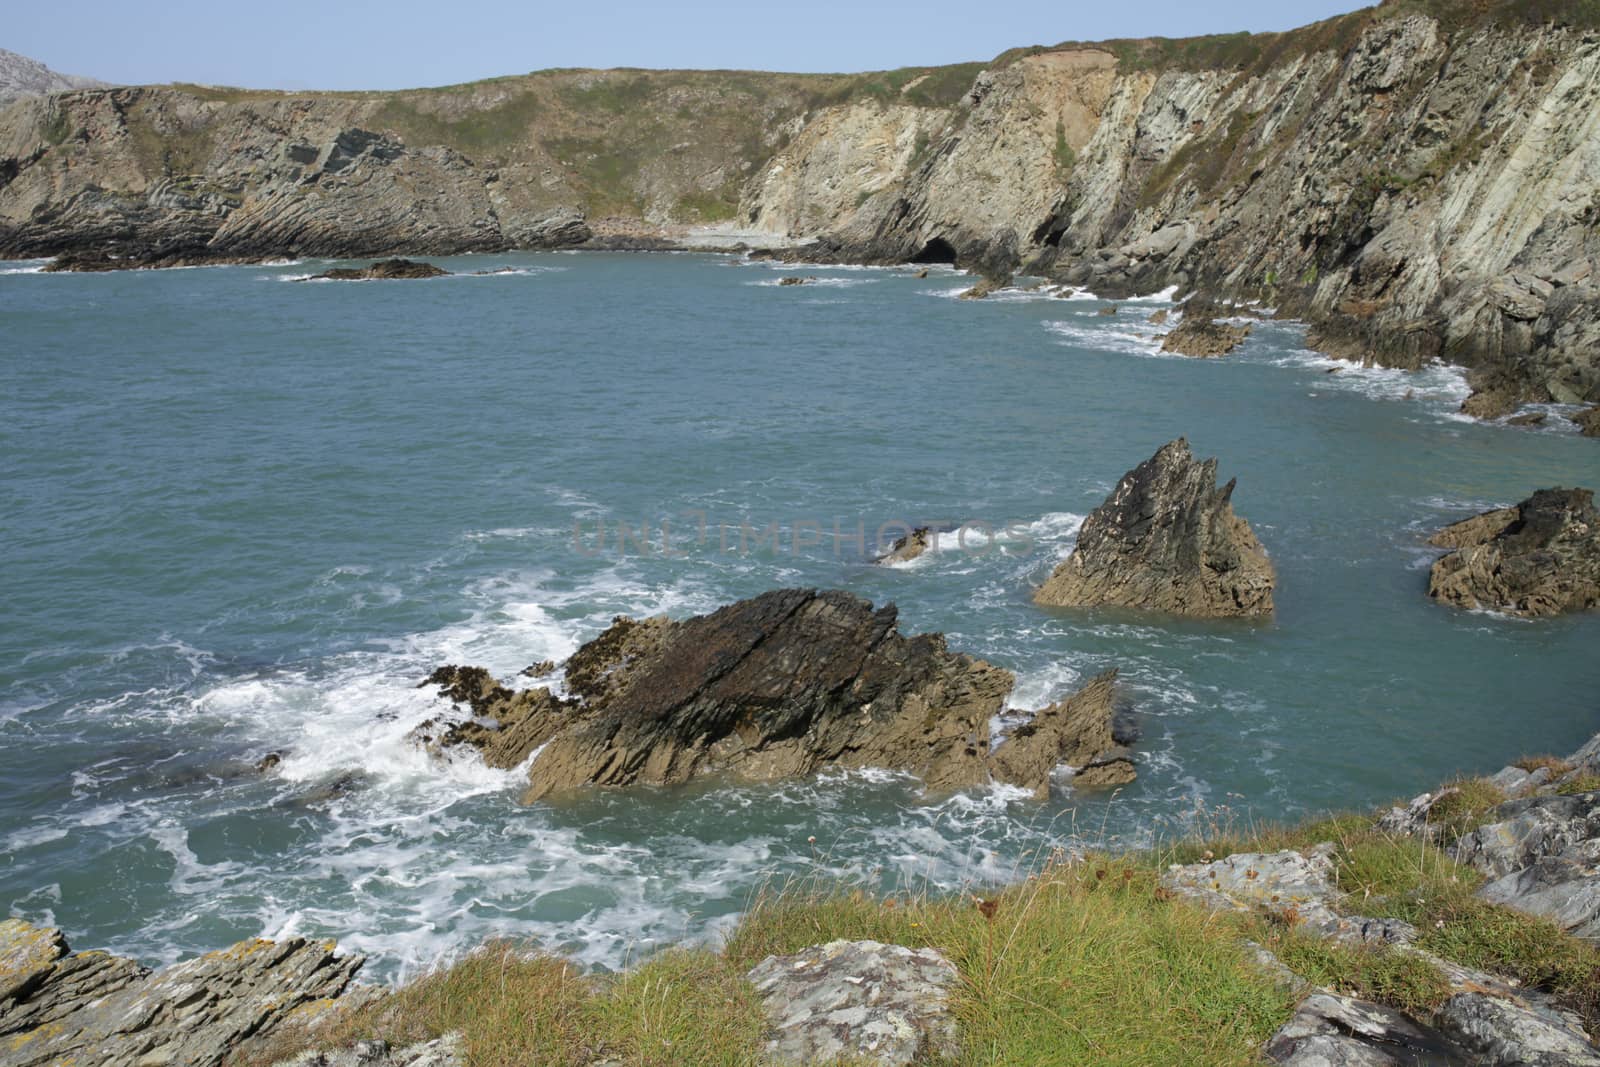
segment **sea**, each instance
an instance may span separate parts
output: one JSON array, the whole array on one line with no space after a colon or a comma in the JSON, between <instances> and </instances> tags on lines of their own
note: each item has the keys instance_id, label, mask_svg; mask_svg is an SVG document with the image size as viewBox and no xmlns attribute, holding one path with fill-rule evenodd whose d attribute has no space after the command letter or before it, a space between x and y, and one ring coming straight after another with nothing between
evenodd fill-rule
<instances>
[{"instance_id":1,"label":"sea","mask_svg":"<svg viewBox=\"0 0 1600 1067\"><path fill-rule=\"evenodd\" d=\"M307 282L326 262L75 275L40 273L41 262L0 263L0 913L60 926L73 943L163 964L249 937L326 936L369 958L368 978L397 981L494 937L524 940L596 968L618 968L665 945L723 937L756 892L800 879L842 880L881 891L960 892L1007 881L1074 849L1156 847L1187 835L1380 805L1529 754L1570 752L1600 728L1600 614L1533 621L1443 607L1426 597L1432 530L1545 487L1600 484L1600 450L1554 409L1539 429L1477 422L1457 414L1468 387L1459 369L1439 364L1414 373L1336 363L1305 349L1303 326L1266 318L1233 356L1206 361L1162 354L1154 315L1174 294L1117 302L1047 288L958 301L973 279L947 269L790 266L732 255L553 253L441 258L453 276L423 281ZM432 758L407 739L413 726L449 708L421 681L442 663L481 664L511 682L528 664L565 657L620 615L685 617L785 585L839 589L898 606L902 633L944 632L950 646L1012 670L1019 681L995 733L1115 666L1139 780L1115 792L1059 790L1045 803L1005 786L938 796L889 771L824 774L812 780L599 791L521 807L518 772ZM1218 467L1279 571L1271 621L1204 621L1035 607L1029 594L1072 549L1079 525L1125 472L1180 435ZM941 529L935 551L905 566L873 565L878 550L913 525Z\"/></svg>"}]
</instances>

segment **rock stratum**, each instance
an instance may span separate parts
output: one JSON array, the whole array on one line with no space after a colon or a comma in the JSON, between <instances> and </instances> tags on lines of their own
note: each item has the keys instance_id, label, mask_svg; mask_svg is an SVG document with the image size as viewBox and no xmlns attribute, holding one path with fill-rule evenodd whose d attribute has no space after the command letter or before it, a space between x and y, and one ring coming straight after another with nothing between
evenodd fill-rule
<instances>
[{"instance_id":1,"label":"rock stratum","mask_svg":"<svg viewBox=\"0 0 1600 1067\"><path fill-rule=\"evenodd\" d=\"M947 262L1001 279L1022 268L1113 296L1178 286L1232 299L1259 299L1311 323L1313 344L1343 358L1411 368L1438 357L1472 367L1479 414L1503 414L1523 401L1600 402L1600 17L1575 2L1395 0L1286 33L1121 41L1011 50L988 63L843 76L717 72L553 71L430 90L382 93L282 93L190 86L91 89L20 101L0 116L0 254L25 257L108 248L158 258L422 255L560 247L676 247L697 242L805 244L788 254L815 260Z\"/></svg>"},{"instance_id":2,"label":"rock stratum","mask_svg":"<svg viewBox=\"0 0 1600 1067\"><path fill-rule=\"evenodd\" d=\"M1216 481L1217 460L1196 461L1182 437L1162 447L1153 457L1124 475L1106 501L1083 521L1073 552L1033 595L1036 603L1047 606L1072 607L1118 606L1165 613L1205 617L1246 617L1271 615L1276 571L1247 522L1234 513L1231 504L1235 480L1218 489Z\"/></svg>"},{"instance_id":3,"label":"rock stratum","mask_svg":"<svg viewBox=\"0 0 1600 1067\"><path fill-rule=\"evenodd\" d=\"M1113 670L1091 680L1079 693L1039 711L990 752L991 719L1002 712L1015 681L1011 672L946 648L942 634L902 636L893 604L880 609L846 592L783 588L683 621L620 618L565 662L563 696L546 686L512 692L479 667L443 666L427 680L471 716L435 719L417 728L415 739L441 755L462 744L477 749L488 765L509 770L528 763L528 804L590 786L673 785L710 774L759 781L806 776L824 768L881 768L911 772L935 790L951 790L1003 781L1047 796L1055 769L1070 765L1078 785L1101 786L1131 782L1135 771L1113 735Z\"/></svg>"},{"instance_id":4,"label":"rock stratum","mask_svg":"<svg viewBox=\"0 0 1600 1067\"><path fill-rule=\"evenodd\" d=\"M1491 610L1523 616L1546 616L1600 608L1600 512L1596 512L1591 489L1544 489L1514 507L1493 510L1444 528L1429 540L1433 546L1451 550L1432 565L1428 595L1458 608Z\"/></svg>"}]
</instances>

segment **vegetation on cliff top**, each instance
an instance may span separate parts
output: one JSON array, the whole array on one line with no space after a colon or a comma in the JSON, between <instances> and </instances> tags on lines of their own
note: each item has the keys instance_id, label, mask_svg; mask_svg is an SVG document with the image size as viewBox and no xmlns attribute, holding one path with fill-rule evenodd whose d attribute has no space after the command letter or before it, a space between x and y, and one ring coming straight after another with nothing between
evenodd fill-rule
<instances>
[{"instance_id":1,"label":"vegetation on cliff top","mask_svg":"<svg viewBox=\"0 0 1600 1067\"><path fill-rule=\"evenodd\" d=\"M561 959L508 943L492 944L313 1034L284 1033L235 1057L236 1067L256 1067L306 1047L335 1047L375 1035L398 1045L461 1031L474 1067L532 1063L586 1065L608 1056L641 1065L699 1064L753 1067L760 1059L764 1024L760 1004L743 974L764 958L835 940L867 940L941 950L963 976L953 1004L964 1042L958 1065L1015 1065L1058 1063L1240 1065L1259 1062L1260 1045L1291 1015L1298 997L1259 967L1244 941L1264 945L1299 975L1328 988L1424 1015L1449 997L1452 987L1427 959L1386 947L1333 943L1263 916L1208 912L1163 888L1158 877L1169 865L1248 851L1269 851L1334 842L1337 885L1363 915L1404 919L1421 929L1419 946L1449 960L1507 975L1555 995L1594 1026L1600 1022L1600 952L1549 922L1481 901L1473 894L1482 879L1426 840L1395 837L1376 828L1373 815L1339 815L1292 826L1235 827L1213 823L1208 833L1136 854L1048 855L1009 887L979 892L882 895L819 878L759 892L722 950L669 949L618 975L586 975ZM1447 819L1446 840L1479 824L1501 794L1482 779L1464 779Z\"/></svg>"}]
</instances>

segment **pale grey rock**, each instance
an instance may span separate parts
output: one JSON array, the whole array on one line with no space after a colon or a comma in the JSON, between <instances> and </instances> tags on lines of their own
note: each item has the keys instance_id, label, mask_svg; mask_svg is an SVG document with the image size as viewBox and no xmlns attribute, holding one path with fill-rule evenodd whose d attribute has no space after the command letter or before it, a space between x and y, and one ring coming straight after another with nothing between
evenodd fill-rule
<instances>
[{"instance_id":1,"label":"pale grey rock","mask_svg":"<svg viewBox=\"0 0 1600 1067\"><path fill-rule=\"evenodd\" d=\"M959 979L956 968L933 948L916 950L869 941L837 941L789 956L769 957L750 971L748 977L762 997L770 1025L766 1052L770 1063L808 1067L840 1061L878 1065L902 1065L956 1053L957 1024L948 1007L948 995Z\"/></svg>"},{"instance_id":2,"label":"pale grey rock","mask_svg":"<svg viewBox=\"0 0 1600 1067\"><path fill-rule=\"evenodd\" d=\"M1554 795L1525 797L1499 806L1494 813L1496 819L1463 836L1453 849L1456 858L1490 879L1478 892L1483 899L1551 919L1570 932L1585 937L1600 937L1600 792L1566 796Z\"/></svg>"},{"instance_id":3,"label":"pale grey rock","mask_svg":"<svg viewBox=\"0 0 1600 1067\"><path fill-rule=\"evenodd\" d=\"M1471 1055L1473 1063L1494 1067L1600 1067L1600 1052L1581 1030L1575 1030L1561 1017L1512 1001L1472 991L1453 995L1438 1012L1438 1027Z\"/></svg>"},{"instance_id":4,"label":"pale grey rock","mask_svg":"<svg viewBox=\"0 0 1600 1067\"><path fill-rule=\"evenodd\" d=\"M1269 1039L1264 1050L1267 1059L1287 1067L1419 1067L1465 1067L1472 1062L1441 1033L1385 1006L1318 990L1302 1001L1294 1016Z\"/></svg>"},{"instance_id":5,"label":"pale grey rock","mask_svg":"<svg viewBox=\"0 0 1600 1067\"><path fill-rule=\"evenodd\" d=\"M467 1067L465 1043L460 1034L452 1033L431 1041L391 1050L387 1042L376 1040L358 1042L349 1049L324 1052L307 1052L288 1060L281 1061L274 1067Z\"/></svg>"},{"instance_id":6,"label":"pale grey rock","mask_svg":"<svg viewBox=\"0 0 1600 1067\"><path fill-rule=\"evenodd\" d=\"M1530 781L1531 774L1521 768L1513 766L1508 766L1486 779L1493 785L1507 795L1513 795Z\"/></svg>"},{"instance_id":7,"label":"pale grey rock","mask_svg":"<svg viewBox=\"0 0 1600 1067\"><path fill-rule=\"evenodd\" d=\"M11 921L0 925L0 1051L0 1067L33 1067L78 1062L113 1067L215 1067L245 1039L267 1032L291 1013L342 995L364 959L335 956L333 944L300 940L242 942L230 948L152 972L128 960L93 951L71 955L59 931Z\"/></svg>"},{"instance_id":8,"label":"pale grey rock","mask_svg":"<svg viewBox=\"0 0 1600 1067\"><path fill-rule=\"evenodd\" d=\"M1393 807L1378 819L1377 825L1380 830L1399 836L1415 836L1431 840L1437 836L1437 828L1431 821L1432 810L1443 798L1460 792L1455 787L1447 787L1435 792L1421 794L1403 807Z\"/></svg>"},{"instance_id":9,"label":"pale grey rock","mask_svg":"<svg viewBox=\"0 0 1600 1067\"><path fill-rule=\"evenodd\" d=\"M86 88L103 87L106 83L95 79L58 73L36 60L0 48L0 109L22 98Z\"/></svg>"}]
</instances>

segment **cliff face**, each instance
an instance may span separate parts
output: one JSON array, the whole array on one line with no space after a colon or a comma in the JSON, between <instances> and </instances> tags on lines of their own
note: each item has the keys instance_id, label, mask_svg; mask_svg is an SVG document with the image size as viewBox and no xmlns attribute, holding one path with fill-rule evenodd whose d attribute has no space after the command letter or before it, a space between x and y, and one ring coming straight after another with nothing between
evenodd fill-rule
<instances>
[{"instance_id":1,"label":"cliff face","mask_svg":"<svg viewBox=\"0 0 1600 1067\"><path fill-rule=\"evenodd\" d=\"M1286 34L1077 45L1005 54L989 65L852 76L761 75L732 72L564 71L412 93L297 95L180 88L89 91L24 102L0 116L0 254L38 254L102 245L195 245L217 255L432 253L677 237L703 222L814 244L803 254L816 259L945 261L999 275L1026 268L1114 295L1177 286L1263 300L1312 322L1314 344L1345 357L1412 367L1437 356L1476 368L1479 413L1492 414L1520 400L1600 401L1600 205L1600 36L1588 5L1554 0L1397 0Z\"/></svg>"},{"instance_id":2,"label":"cliff face","mask_svg":"<svg viewBox=\"0 0 1600 1067\"><path fill-rule=\"evenodd\" d=\"M0 109L21 98L84 88L103 86L107 84L94 79L57 73L36 60L0 48Z\"/></svg>"}]
</instances>

